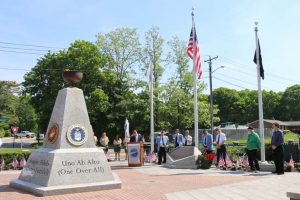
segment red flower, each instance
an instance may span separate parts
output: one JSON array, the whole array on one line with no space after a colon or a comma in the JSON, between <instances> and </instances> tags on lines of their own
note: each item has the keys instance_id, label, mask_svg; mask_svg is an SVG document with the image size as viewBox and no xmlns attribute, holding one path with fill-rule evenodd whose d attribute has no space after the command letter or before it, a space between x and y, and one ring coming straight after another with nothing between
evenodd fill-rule
<instances>
[{"instance_id":1,"label":"red flower","mask_svg":"<svg viewBox=\"0 0 300 200\"><path fill-rule=\"evenodd\" d=\"M210 161L213 161L216 156L214 153L210 153L208 154L204 154L203 156Z\"/></svg>"}]
</instances>

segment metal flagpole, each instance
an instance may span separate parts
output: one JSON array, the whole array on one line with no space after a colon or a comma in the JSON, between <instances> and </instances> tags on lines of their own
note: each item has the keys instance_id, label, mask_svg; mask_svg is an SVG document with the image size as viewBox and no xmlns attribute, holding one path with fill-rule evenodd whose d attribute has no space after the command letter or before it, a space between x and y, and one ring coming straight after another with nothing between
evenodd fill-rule
<instances>
[{"instance_id":1,"label":"metal flagpole","mask_svg":"<svg viewBox=\"0 0 300 200\"><path fill-rule=\"evenodd\" d=\"M197 89L197 84L196 67L196 49L195 32L194 14L194 8L192 8L192 14L191 12L192 17L192 21L193 37L193 66L194 74L193 72L194 84L194 124L195 142L195 147L198 148L198 106Z\"/></svg>"},{"instance_id":2,"label":"metal flagpole","mask_svg":"<svg viewBox=\"0 0 300 200\"><path fill-rule=\"evenodd\" d=\"M150 69L150 127L151 143L151 153L154 152L154 114L153 97L153 65L151 60L150 62L150 67L149 65Z\"/></svg>"},{"instance_id":3,"label":"metal flagpole","mask_svg":"<svg viewBox=\"0 0 300 200\"><path fill-rule=\"evenodd\" d=\"M258 27L257 29L258 22L255 22L255 30L256 48L256 56L257 72L258 90L258 95L259 113L259 127L261 143L261 162L265 162L265 152L264 135L264 130L263 113L262 96L261 85L260 66L261 62L260 64L259 44L257 32L258 32Z\"/></svg>"}]
</instances>

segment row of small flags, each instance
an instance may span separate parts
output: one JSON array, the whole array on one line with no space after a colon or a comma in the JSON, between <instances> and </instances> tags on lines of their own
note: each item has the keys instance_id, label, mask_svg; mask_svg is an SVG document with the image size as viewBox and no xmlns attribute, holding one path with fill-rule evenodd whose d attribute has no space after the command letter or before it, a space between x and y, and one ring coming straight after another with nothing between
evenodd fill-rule
<instances>
[{"instance_id":1,"label":"row of small flags","mask_svg":"<svg viewBox=\"0 0 300 200\"><path fill-rule=\"evenodd\" d=\"M23 158L19 161L14 157L11 163L10 163L13 168L13 169L17 169L19 167L24 168L27 162L25 158ZM5 161L2 157L0 160L0 170L3 170L6 165Z\"/></svg>"},{"instance_id":2,"label":"row of small flags","mask_svg":"<svg viewBox=\"0 0 300 200\"><path fill-rule=\"evenodd\" d=\"M145 151L144 155L145 161L149 163L152 163L156 161L157 157L156 153L147 154Z\"/></svg>"},{"instance_id":3,"label":"row of small flags","mask_svg":"<svg viewBox=\"0 0 300 200\"><path fill-rule=\"evenodd\" d=\"M236 168L238 168L242 165L246 167L250 165L249 164L248 158L246 154L244 154L242 158L238 157L237 158L236 164ZM11 166L15 169L18 167L24 168L24 167L26 164L27 163L25 158L23 158L19 161L14 157L12 161ZM156 161L157 157L155 153L152 153L147 155L145 151L145 161L151 163ZM234 163L233 163L228 155L226 155L226 163L227 167L232 167ZM290 162L289 160L288 166L292 168L290 169L294 169L295 165L295 161L293 159L291 154ZM5 161L2 157L2 159L0 159L0 170L3 170L5 166ZM222 159L220 159L218 165L218 167L222 167L225 165L225 161ZM105 154L108 160L110 160L110 156L107 154ZM216 156L213 161L213 163L216 163Z\"/></svg>"},{"instance_id":4,"label":"row of small flags","mask_svg":"<svg viewBox=\"0 0 300 200\"><path fill-rule=\"evenodd\" d=\"M243 165L244 167L248 167L249 165L248 157L245 153L241 159L238 155L237 160L235 164L235 167L238 168L242 166ZM296 168L295 167L295 161L293 159L292 154L289 162L287 166L288 166L292 169ZM226 163L227 167L232 167L234 164L231 160L227 154L226 157ZM223 168L221 167L225 166L225 161L222 159L220 159L218 165L219 168ZM215 163L217 162L216 157L213 161L213 163Z\"/></svg>"}]
</instances>

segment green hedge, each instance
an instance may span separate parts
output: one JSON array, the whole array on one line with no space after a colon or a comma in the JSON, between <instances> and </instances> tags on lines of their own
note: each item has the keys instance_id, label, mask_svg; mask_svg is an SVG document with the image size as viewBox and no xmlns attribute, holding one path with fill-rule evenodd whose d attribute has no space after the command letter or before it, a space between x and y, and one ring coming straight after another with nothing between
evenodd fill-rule
<instances>
[{"instance_id":1,"label":"green hedge","mask_svg":"<svg viewBox=\"0 0 300 200\"><path fill-rule=\"evenodd\" d=\"M237 157L238 156L242 156L245 152L246 154L246 150L247 150L245 146L227 146L227 152L230 157L233 161L236 161ZM271 144L265 144L265 158L267 161L271 161L272 159L272 155ZM260 153L258 153L259 157L260 160Z\"/></svg>"},{"instance_id":2,"label":"green hedge","mask_svg":"<svg viewBox=\"0 0 300 200\"><path fill-rule=\"evenodd\" d=\"M13 160L14 156L19 162L22 158L25 158L27 160L31 153L32 149L23 149L7 148L1 148L0 151L0 159L4 159L5 163L4 171L5 170L11 169L13 168L11 164ZM18 168L20 168L19 166Z\"/></svg>"}]
</instances>

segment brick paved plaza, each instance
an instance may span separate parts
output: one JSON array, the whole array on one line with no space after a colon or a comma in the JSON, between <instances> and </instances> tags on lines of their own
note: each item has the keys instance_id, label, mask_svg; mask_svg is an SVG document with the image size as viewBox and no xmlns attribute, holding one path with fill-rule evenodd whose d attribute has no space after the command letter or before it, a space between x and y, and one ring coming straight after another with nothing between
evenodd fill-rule
<instances>
[{"instance_id":1,"label":"brick paved plaza","mask_svg":"<svg viewBox=\"0 0 300 200\"><path fill-rule=\"evenodd\" d=\"M273 175L267 172L262 172L257 174L253 174L240 171L222 171L214 168L207 170L171 169L151 164L148 164L142 167L128 168L125 161L112 161L110 164L114 172L118 174L122 182L122 189L102 191L81 193L62 195L43 197L37 197L32 195L9 187L9 181L18 177L20 171L4 171L0 172L0 200L13 200L17 199L24 200L28 199L71 200L83 199L87 200L104 199L161 199L253 199L287 199L286 194L287 191L300 191L300 173L286 173L282 176Z\"/></svg>"}]
</instances>

